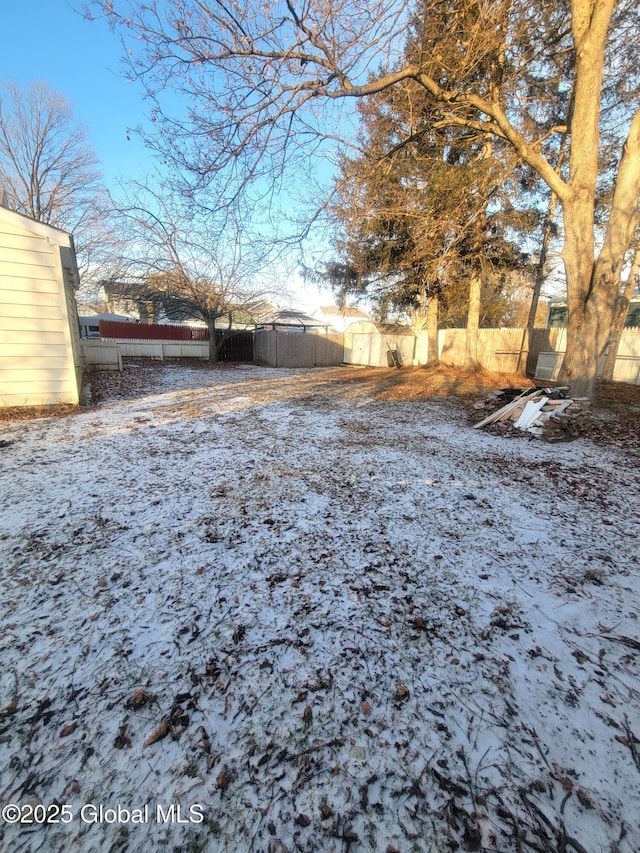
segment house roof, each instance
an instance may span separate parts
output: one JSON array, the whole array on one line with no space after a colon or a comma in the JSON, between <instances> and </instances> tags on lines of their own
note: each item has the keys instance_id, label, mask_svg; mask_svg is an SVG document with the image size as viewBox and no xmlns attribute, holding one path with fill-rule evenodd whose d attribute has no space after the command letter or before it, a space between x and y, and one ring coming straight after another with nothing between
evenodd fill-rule
<instances>
[{"instance_id":1,"label":"house roof","mask_svg":"<svg viewBox=\"0 0 640 853\"><path fill-rule=\"evenodd\" d=\"M383 323L368 319L357 321L349 326L348 333L378 333L382 335L407 336L412 336L416 333L410 326L398 323Z\"/></svg>"},{"instance_id":2,"label":"house roof","mask_svg":"<svg viewBox=\"0 0 640 853\"><path fill-rule=\"evenodd\" d=\"M338 316L351 317L363 319L367 319L368 315L357 308L353 307L348 307L340 308L339 306L334 305L330 306L322 306L317 310L327 317L332 316Z\"/></svg>"},{"instance_id":3,"label":"house roof","mask_svg":"<svg viewBox=\"0 0 640 853\"><path fill-rule=\"evenodd\" d=\"M375 323L376 327L382 334L393 335L415 335L413 329L405 324L397 323Z\"/></svg>"},{"instance_id":4,"label":"house roof","mask_svg":"<svg viewBox=\"0 0 640 853\"><path fill-rule=\"evenodd\" d=\"M150 289L144 284L115 281L102 281L102 286L108 299L118 298L132 300L139 298L150 299Z\"/></svg>"},{"instance_id":5,"label":"house roof","mask_svg":"<svg viewBox=\"0 0 640 853\"><path fill-rule=\"evenodd\" d=\"M104 312L106 313L84 314L79 314L79 321L89 321L94 322L103 320L108 321L126 322L135 323L135 319L126 315Z\"/></svg>"},{"instance_id":6,"label":"house roof","mask_svg":"<svg viewBox=\"0 0 640 853\"><path fill-rule=\"evenodd\" d=\"M7 222L11 222L41 237L48 239L52 244L68 248L75 254L73 243L73 238L71 233L62 229L44 222L38 221L27 215L14 210L6 206L3 198L0 202L0 219Z\"/></svg>"}]
</instances>

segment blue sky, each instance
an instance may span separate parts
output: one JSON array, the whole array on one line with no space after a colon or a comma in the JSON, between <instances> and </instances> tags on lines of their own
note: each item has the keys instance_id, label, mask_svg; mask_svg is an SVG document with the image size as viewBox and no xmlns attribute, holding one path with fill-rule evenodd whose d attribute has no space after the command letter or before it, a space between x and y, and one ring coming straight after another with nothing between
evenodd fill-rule
<instances>
[{"instance_id":1,"label":"blue sky","mask_svg":"<svg viewBox=\"0 0 640 853\"><path fill-rule=\"evenodd\" d=\"M112 33L104 21L91 22L82 18L81 11L84 0L69 3L64 0L21 0L7 5L3 12L3 36L0 48L0 81L13 81L23 88L34 80L42 80L69 100L76 118L85 124L107 183L111 185L120 177L134 177L151 170L152 164L150 156L134 135L127 142L127 129L144 122L146 110L140 86L125 79L120 68L120 44L117 35Z\"/></svg>"},{"instance_id":2,"label":"blue sky","mask_svg":"<svg viewBox=\"0 0 640 853\"><path fill-rule=\"evenodd\" d=\"M0 46L0 82L13 81L23 89L33 80L43 81L67 98L77 119L83 122L100 163L105 183L116 192L118 179L141 178L153 171L154 161L135 134L127 134L128 130L146 122L147 109L140 84L127 81L121 67L121 47L118 35L113 33L104 21L87 21L81 14L85 0L18 0L3 10L3 37ZM309 308L320 303L332 304L333 296L312 286L305 288L295 275L291 283L300 307Z\"/></svg>"}]
</instances>

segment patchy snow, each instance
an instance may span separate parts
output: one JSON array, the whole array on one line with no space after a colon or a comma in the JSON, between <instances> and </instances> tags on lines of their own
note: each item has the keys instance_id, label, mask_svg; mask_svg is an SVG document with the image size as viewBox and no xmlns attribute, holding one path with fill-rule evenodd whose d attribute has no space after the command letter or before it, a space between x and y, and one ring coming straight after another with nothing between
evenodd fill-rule
<instances>
[{"instance_id":1,"label":"patchy snow","mask_svg":"<svg viewBox=\"0 0 640 853\"><path fill-rule=\"evenodd\" d=\"M109 401L76 416L0 424L0 570L2 581L1 805L18 804L24 819L41 803L64 822L0 826L2 850L377 851L513 850L640 851L640 635L637 460L583 439L565 446L515 440L472 430L457 401L383 402L342 379L340 370L277 370L246 366L208 371L176 366L149 372L147 395Z\"/></svg>"}]
</instances>

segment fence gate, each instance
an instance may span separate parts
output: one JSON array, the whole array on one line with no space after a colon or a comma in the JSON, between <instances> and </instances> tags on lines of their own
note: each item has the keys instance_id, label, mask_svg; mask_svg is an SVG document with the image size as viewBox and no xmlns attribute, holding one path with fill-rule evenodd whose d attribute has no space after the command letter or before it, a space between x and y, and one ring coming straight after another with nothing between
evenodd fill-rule
<instances>
[{"instance_id":1,"label":"fence gate","mask_svg":"<svg viewBox=\"0 0 640 853\"><path fill-rule=\"evenodd\" d=\"M224 340L219 351L219 360L225 362L253 362L254 355L253 346L253 333L250 331L235 332Z\"/></svg>"}]
</instances>

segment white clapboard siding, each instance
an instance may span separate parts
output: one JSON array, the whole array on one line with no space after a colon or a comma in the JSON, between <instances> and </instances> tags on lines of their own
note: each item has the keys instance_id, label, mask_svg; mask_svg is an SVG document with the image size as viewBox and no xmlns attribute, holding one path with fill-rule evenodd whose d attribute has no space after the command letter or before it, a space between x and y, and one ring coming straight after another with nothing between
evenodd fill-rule
<instances>
[{"instance_id":1,"label":"white clapboard siding","mask_svg":"<svg viewBox=\"0 0 640 853\"><path fill-rule=\"evenodd\" d=\"M66 318L61 315L57 317L43 317L39 319L23 316L10 316L4 315L2 322L2 329L0 329L0 342L10 341L14 340L17 333L21 333L21 337L25 340L39 341L41 337L50 342L55 342L47 337L53 334L56 338L62 332Z\"/></svg>"},{"instance_id":2,"label":"white clapboard siding","mask_svg":"<svg viewBox=\"0 0 640 853\"><path fill-rule=\"evenodd\" d=\"M31 355L42 346L46 347L60 345L61 328L51 331L44 331L40 332L31 330L22 331L19 337L20 344L16 344L17 336L15 332L0 331L0 348L5 345L10 347L23 346L29 347ZM6 356L19 354L18 349L12 349L11 353L2 353Z\"/></svg>"},{"instance_id":3,"label":"white clapboard siding","mask_svg":"<svg viewBox=\"0 0 640 853\"><path fill-rule=\"evenodd\" d=\"M25 252L21 263L3 259L1 264L3 277L10 279L16 279L30 282L34 287L48 281L54 283L57 281L55 273L55 269L50 261L54 260L54 256L46 254L35 253L31 256Z\"/></svg>"},{"instance_id":4,"label":"white clapboard siding","mask_svg":"<svg viewBox=\"0 0 640 853\"><path fill-rule=\"evenodd\" d=\"M0 242L6 251L6 256L9 257L9 250L17 250L22 253L28 253L47 254L51 257L54 257L57 247L41 237L32 235L27 230L17 231L10 231L5 228L0 227Z\"/></svg>"},{"instance_id":5,"label":"white clapboard siding","mask_svg":"<svg viewBox=\"0 0 640 853\"><path fill-rule=\"evenodd\" d=\"M18 316L40 317L43 308L48 316L53 316L49 309L56 308L59 314L64 315L60 299L60 292L39 292L36 290L10 290L4 292L0 298L0 306L9 306L14 305L20 307L22 311ZM0 264L0 277L2 274Z\"/></svg>"},{"instance_id":6,"label":"white clapboard siding","mask_svg":"<svg viewBox=\"0 0 640 853\"><path fill-rule=\"evenodd\" d=\"M71 236L63 231L35 221L0 206L0 406L28 406L78 402L83 360L79 339L77 313L72 285L78 280Z\"/></svg>"},{"instance_id":7,"label":"white clapboard siding","mask_svg":"<svg viewBox=\"0 0 640 853\"><path fill-rule=\"evenodd\" d=\"M50 293L57 294L59 291L59 284L55 276L51 275L51 271L40 271L37 276L31 276L27 275L21 276L9 273L5 264L0 261L0 267L3 276L2 293L7 295L4 301L8 301L8 295L12 293L18 293L22 292L33 293ZM15 264L11 267L15 270Z\"/></svg>"}]
</instances>

